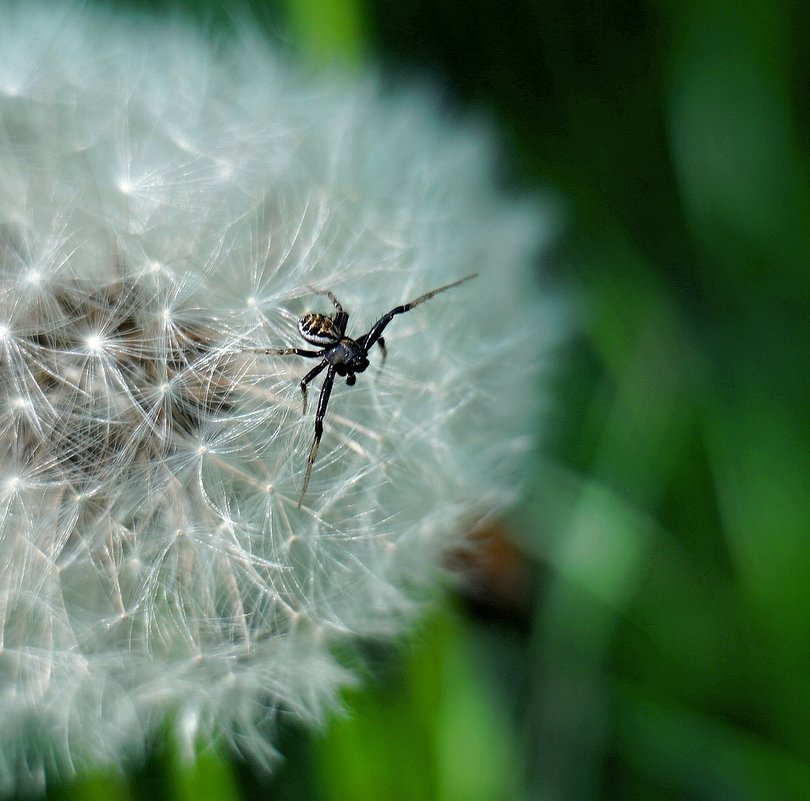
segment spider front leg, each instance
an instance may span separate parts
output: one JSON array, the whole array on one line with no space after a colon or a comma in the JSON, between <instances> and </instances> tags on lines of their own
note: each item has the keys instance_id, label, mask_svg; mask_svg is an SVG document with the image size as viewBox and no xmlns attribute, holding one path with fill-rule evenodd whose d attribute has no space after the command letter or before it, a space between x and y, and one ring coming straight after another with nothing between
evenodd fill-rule
<instances>
[{"instance_id":1,"label":"spider front leg","mask_svg":"<svg viewBox=\"0 0 810 801\"><path fill-rule=\"evenodd\" d=\"M300 388L302 392L303 402L303 414L306 414L307 408L307 386L324 368L328 366L329 362L326 358L321 363L306 374L300 383Z\"/></svg>"},{"instance_id":2,"label":"spider front leg","mask_svg":"<svg viewBox=\"0 0 810 801\"><path fill-rule=\"evenodd\" d=\"M471 274L461 279L428 292L407 303L392 309L380 318L372 327L369 332L357 340L367 351L376 343L382 342L382 333L395 316L405 313L429 300L438 294L453 288L477 276L477 274ZM382 347L385 354L384 343Z\"/></svg>"},{"instance_id":3,"label":"spider front leg","mask_svg":"<svg viewBox=\"0 0 810 801\"><path fill-rule=\"evenodd\" d=\"M297 505L300 509L308 487L314 462L318 451L323 431L323 421L336 374L336 367L330 365L325 378L319 398L315 422L315 433L308 457L304 481ZM324 361L317 369L318 373L328 362Z\"/></svg>"},{"instance_id":4,"label":"spider front leg","mask_svg":"<svg viewBox=\"0 0 810 801\"><path fill-rule=\"evenodd\" d=\"M251 351L271 355L296 355L308 358L321 358L323 355L323 350L315 351L306 349L298 348L266 349L256 348ZM327 365L329 361L325 360L316 367L307 373L301 381L300 386L303 397L303 413L306 414L307 406L307 384L317 376Z\"/></svg>"}]
</instances>

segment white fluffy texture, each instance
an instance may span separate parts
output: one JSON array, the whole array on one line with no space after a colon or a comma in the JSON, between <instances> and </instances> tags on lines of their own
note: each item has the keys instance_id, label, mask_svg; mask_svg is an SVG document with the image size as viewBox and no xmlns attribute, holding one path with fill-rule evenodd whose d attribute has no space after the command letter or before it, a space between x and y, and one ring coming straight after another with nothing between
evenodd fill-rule
<instances>
[{"instance_id":1,"label":"white fluffy texture","mask_svg":"<svg viewBox=\"0 0 810 801\"><path fill-rule=\"evenodd\" d=\"M492 189L488 143L472 130L448 130L419 93L388 99L370 79L301 76L250 34L218 49L179 23L115 17L94 10L28 6L7 13L0 31L0 711L0 786L8 790L39 783L47 773L126 759L167 719L190 751L218 737L264 762L272 756L267 727L279 709L313 721L321 717L348 674L333 655L335 644L397 632L438 572L442 555L460 531L513 500L530 435L537 371L554 336L532 291L532 262L547 231L535 206L509 204ZM386 331L389 355L382 367L378 350L354 388L336 382L310 487L301 510L297 506L321 380L312 383L309 414L302 416L298 382L314 361L244 353L244 348L301 346L294 322L306 310L331 311L328 300L307 288L331 288L352 315L347 333L357 336L390 307L477 270L481 276L395 319Z\"/></svg>"}]
</instances>

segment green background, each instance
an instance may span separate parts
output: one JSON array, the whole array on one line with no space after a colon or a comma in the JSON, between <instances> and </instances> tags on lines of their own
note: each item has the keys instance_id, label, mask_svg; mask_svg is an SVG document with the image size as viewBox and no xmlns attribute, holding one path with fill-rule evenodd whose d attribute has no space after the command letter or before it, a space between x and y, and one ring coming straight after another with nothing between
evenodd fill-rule
<instances>
[{"instance_id":1,"label":"green background","mask_svg":"<svg viewBox=\"0 0 810 801\"><path fill-rule=\"evenodd\" d=\"M801 3L622 0L516 2L287 0L255 11L271 33L316 63L382 64L397 79L439 80L449 116L484 113L494 120L503 144L502 182L511 192L535 191L558 199L561 233L538 281L549 291L565 290L576 303L577 327L552 378L552 404L542 423L545 433L523 503L495 533L480 580L449 598L398 651L369 644L365 687L346 696L349 715L315 734L283 726L280 745L286 759L271 779L205 754L193 768L183 767L167 748L131 776L86 779L50 790L49 797L69 799L248 799L508 801L615 799L810 799L810 366L808 129L810 117L807 35L810 21ZM206 19L226 19L211 6L195 8Z\"/></svg>"}]
</instances>

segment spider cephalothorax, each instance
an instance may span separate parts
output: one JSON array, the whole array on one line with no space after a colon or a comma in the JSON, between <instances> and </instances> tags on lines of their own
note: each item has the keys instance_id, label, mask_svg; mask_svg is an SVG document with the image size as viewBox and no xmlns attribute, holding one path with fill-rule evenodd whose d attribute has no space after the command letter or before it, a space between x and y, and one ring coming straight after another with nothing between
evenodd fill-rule
<instances>
[{"instance_id":1,"label":"spider cephalothorax","mask_svg":"<svg viewBox=\"0 0 810 801\"><path fill-rule=\"evenodd\" d=\"M311 350L299 348L257 349L261 353L276 355L296 355L304 357L321 359L320 363L306 374L300 382L305 412L307 404L307 385L326 368L327 372L320 394L316 414L314 439L309 453L304 481L298 503L300 507L307 489L323 431L323 422L335 377L345 377L347 385L352 386L356 381L356 374L364 372L369 365L368 353L376 343L380 348L385 359L386 351L382 332L395 316L410 310L438 294L473 278L477 274L472 274L447 285L435 289L407 303L392 309L377 320L368 332L353 340L345 334L349 316L331 291L314 290L314 294L322 294L329 298L336 310L332 316L318 313L308 313L299 320L298 327L301 336L311 344L321 346L321 350Z\"/></svg>"}]
</instances>

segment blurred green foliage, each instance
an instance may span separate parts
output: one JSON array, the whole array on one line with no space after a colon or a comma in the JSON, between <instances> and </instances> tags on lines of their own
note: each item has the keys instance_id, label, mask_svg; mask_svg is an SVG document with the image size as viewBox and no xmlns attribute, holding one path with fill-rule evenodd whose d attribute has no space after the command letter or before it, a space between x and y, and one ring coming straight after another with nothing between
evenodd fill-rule
<instances>
[{"instance_id":1,"label":"blurred green foliage","mask_svg":"<svg viewBox=\"0 0 810 801\"><path fill-rule=\"evenodd\" d=\"M494 598L429 620L394 669L372 672L371 688L347 696L349 714L320 735L289 732L282 748L287 758L273 779L252 776L244 768L206 759L180 773L169 756L157 758L130 782L87 781L52 791L64 798L202 798L195 787L214 787L212 798L593 800L597 799L810 799L810 365L810 235L808 13L802 4L785 0L693 3L674 0L522 0L514 2L443 0L330 0L328 18L309 0L285 0L270 16L288 20L294 45L323 62L372 58L401 76L441 80L451 112L480 107L499 122L506 148L504 181L515 189L554 193L566 209L564 233L541 281L567 291L579 307L579 327L555 375L552 409L541 424L547 433L523 505L512 521L513 536L537 577L526 602L503 613Z\"/></svg>"},{"instance_id":2,"label":"blurred green foliage","mask_svg":"<svg viewBox=\"0 0 810 801\"><path fill-rule=\"evenodd\" d=\"M530 618L527 704L515 724L525 736L525 799L631 798L758 799L810 798L810 427L807 423L810 183L807 179L807 70L804 8L790 3L566 2L465 7L450 0L438 0L427 10L398 1L381 25L400 58L438 66L462 92L498 114L510 135L520 184L533 180L566 198L570 217L556 272L583 300L583 323L558 386L549 439L516 530L523 550L546 568Z\"/></svg>"}]
</instances>

